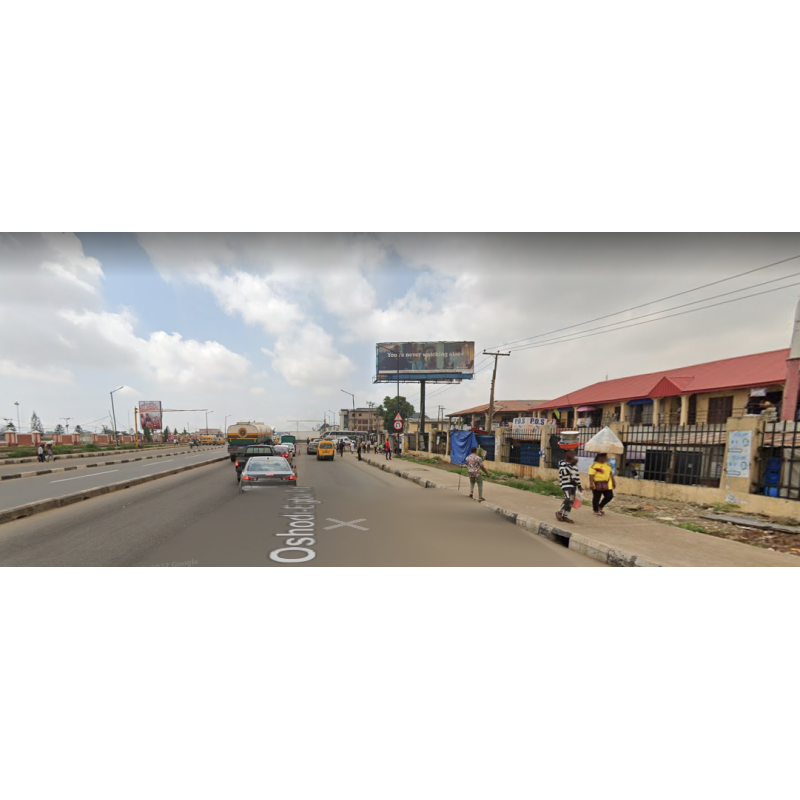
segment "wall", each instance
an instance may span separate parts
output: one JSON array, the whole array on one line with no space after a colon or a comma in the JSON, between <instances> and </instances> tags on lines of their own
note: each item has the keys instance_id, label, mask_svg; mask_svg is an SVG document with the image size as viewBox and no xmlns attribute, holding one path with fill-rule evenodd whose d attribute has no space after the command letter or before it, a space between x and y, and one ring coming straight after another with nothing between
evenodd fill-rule
<instances>
[{"instance_id":1,"label":"wall","mask_svg":"<svg viewBox=\"0 0 800 800\"><path fill-rule=\"evenodd\" d=\"M720 489L679 485L623 478L616 478L618 493L656 500L669 500L708 505L731 502L728 498L732 494L725 488ZM800 513L800 505L797 501L750 494L739 493L733 495L736 504L740 505L742 511L776 517L786 517L797 518ZM487 463L487 469L519 477L537 477L543 480L556 481L558 477L558 471L554 469L496 462ZM422 458L429 457L427 453L409 450L405 454L414 457ZM442 459L449 462L448 456Z\"/></svg>"}]
</instances>

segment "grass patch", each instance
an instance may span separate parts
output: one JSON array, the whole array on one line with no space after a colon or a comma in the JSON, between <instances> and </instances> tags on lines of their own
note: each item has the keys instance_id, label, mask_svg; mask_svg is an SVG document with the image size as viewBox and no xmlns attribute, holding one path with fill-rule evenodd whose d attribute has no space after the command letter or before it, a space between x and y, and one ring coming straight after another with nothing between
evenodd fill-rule
<instances>
[{"instance_id":1,"label":"grass patch","mask_svg":"<svg viewBox=\"0 0 800 800\"><path fill-rule=\"evenodd\" d=\"M704 535L708 531L703 527L694 523L690 522L684 522L677 526L682 529L694 532L703 533Z\"/></svg>"},{"instance_id":2,"label":"grass patch","mask_svg":"<svg viewBox=\"0 0 800 800\"><path fill-rule=\"evenodd\" d=\"M725 502L717 503L712 506L712 511L716 513L728 513L734 511L740 510L741 506L737 504Z\"/></svg>"},{"instance_id":3,"label":"grass patch","mask_svg":"<svg viewBox=\"0 0 800 800\"><path fill-rule=\"evenodd\" d=\"M21 447L3 454L7 458L21 458L35 456L37 452L36 448L30 447Z\"/></svg>"}]
</instances>

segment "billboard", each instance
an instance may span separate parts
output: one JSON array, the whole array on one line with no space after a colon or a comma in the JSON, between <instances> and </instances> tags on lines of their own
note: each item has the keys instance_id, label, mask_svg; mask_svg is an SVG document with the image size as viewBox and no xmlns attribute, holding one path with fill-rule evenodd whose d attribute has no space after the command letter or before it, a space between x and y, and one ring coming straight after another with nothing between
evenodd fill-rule
<instances>
[{"instance_id":1,"label":"billboard","mask_svg":"<svg viewBox=\"0 0 800 800\"><path fill-rule=\"evenodd\" d=\"M143 430L146 427L153 431L158 431L162 429L162 409L160 401L139 401L139 409L140 425Z\"/></svg>"},{"instance_id":2,"label":"billboard","mask_svg":"<svg viewBox=\"0 0 800 800\"><path fill-rule=\"evenodd\" d=\"M459 341L457 342L385 342L376 345L376 382L402 381L472 379L474 374L474 342Z\"/></svg>"}]
</instances>

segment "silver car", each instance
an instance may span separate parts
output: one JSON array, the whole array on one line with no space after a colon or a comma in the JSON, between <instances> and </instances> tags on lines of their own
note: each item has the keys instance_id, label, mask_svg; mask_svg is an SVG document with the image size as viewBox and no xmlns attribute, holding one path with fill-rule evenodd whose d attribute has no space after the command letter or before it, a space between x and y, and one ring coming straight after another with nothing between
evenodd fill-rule
<instances>
[{"instance_id":1,"label":"silver car","mask_svg":"<svg viewBox=\"0 0 800 800\"><path fill-rule=\"evenodd\" d=\"M291 465L283 456L258 456L250 458L242 472L239 488L240 494L254 489L278 486L291 486L296 485L297 476Z\"/></svg>"}]
</instances>

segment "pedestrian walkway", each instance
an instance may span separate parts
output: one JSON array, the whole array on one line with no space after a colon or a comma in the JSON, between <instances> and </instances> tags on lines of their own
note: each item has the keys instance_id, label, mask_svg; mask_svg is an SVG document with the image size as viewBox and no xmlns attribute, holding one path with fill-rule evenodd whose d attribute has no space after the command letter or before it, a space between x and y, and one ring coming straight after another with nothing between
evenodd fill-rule
<instances>
[{"instance_id":1,"label":"pedestrian walkway","mask_svg":"<svg viewBox=\"0 0 800 800\"><path fill-rule=\"evenodd\" d=\"M605 563L617 566L710 567L800 567L800 558L782 553L772 552L737 542L612 512L613 502L605 516L593 516L590 504L573 511L574 524L566 525L556 522L555 513L562 499L490 483L484 485L485 502L480 504L468 498L470 481L462 474L459 490L459 474L402 460L389 461L370 455L356 465L363 469L379 468L430 488L457 491L465 497L464 502L475 502L475 514L492 512L501 514L530 534L543 536Z\"/></svg>"}]
</instances>

